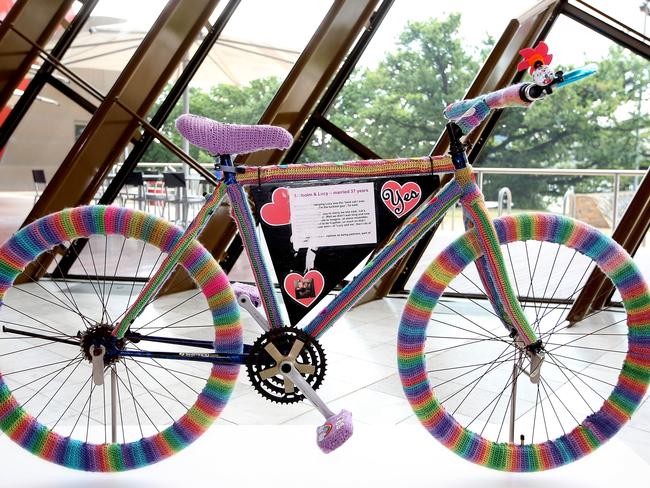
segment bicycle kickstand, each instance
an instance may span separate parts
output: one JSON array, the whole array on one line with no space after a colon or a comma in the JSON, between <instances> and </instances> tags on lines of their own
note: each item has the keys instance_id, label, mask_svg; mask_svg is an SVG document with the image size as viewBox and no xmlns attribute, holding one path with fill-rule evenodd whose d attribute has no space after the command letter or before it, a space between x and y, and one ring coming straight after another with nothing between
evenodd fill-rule
<instances>
[{"instance_id":1,"label":"bicycle kickstand","mask_svg":"<svg viewBox=\"0 0 650 488\"><path fill-rule=\"evenodd\" d=\"M325 423L317 428L317 443L319 447L324 453L328 453L336 449L346 442L353 434L352 413L344 409L339 414L334 414L327 406L314 390L294 367L290 362L285 362L280 365L280 372L290 379L296 387L300 389L305 396L325 418Z\"/></svg>"}]
</instances>

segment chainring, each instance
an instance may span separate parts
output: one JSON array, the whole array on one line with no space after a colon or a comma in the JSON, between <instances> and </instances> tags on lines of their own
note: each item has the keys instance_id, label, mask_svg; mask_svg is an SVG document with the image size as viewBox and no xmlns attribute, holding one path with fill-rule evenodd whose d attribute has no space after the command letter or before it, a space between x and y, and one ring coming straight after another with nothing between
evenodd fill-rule
<instances>
[{"instance_id":1,"label":"chainring","mask_svg":"<svg viewBox=\"0 0 650 488\"><path fill-rule=\"evenodd\" d=\"M313 366L313 373L301 373L309 385L316 391L323 382L326 370L326 358L321 345L310 335L295 327L276 327L260 336L252 345L246 365L248 377L256 391L265 398L277 403L289 404L302 401L305 397L299 389L294 387L289 391L285 391L285 379L280 373L266 378L263 372L279 365L269 352L274 346L282 356L288 356L296 341L301 341L303 345L296 357L294 363L298 370L301 366L308 365Z\"/></svg>"}]
</instances>

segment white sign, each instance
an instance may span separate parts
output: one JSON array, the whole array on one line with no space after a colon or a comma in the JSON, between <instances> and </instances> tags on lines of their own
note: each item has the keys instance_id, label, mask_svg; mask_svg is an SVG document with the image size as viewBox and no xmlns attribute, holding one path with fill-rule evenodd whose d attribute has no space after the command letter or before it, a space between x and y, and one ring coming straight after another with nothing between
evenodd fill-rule
<instances>
[{"instance_id":1,"label":"white sign","mask_svg":"<svg viewBox=\"0 0 650 488\"><path fill-rule=\"evenodd\" d=\"M363 244L373 244L377 242L374 191L372 182L311 187L289 188L289 198L291 214L292 240L294 249Z\"/></svg>"}]
</instances>

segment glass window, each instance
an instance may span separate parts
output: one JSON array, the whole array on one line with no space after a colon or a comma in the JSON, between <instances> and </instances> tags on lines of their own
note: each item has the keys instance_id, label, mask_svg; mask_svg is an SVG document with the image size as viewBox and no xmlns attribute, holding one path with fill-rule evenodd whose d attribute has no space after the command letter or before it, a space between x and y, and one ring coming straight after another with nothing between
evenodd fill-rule
<instances>
[{"instance_id":1,"label":"glass window","mask_svg":"<svg viewBox=\"0 0 650 488\"><path fill-rule=\"evenodd\" d=\"M590 5L627 26L639 32L643 32L647 27L648 20L647 18L650 13L650 9L649 2L645 0L620 0L616 2L609 0L589 0L586 2L579 0L571 0L570 3L575 4L578 8L582 8L588 11L590 9L585 9L584 5Z\"/></svg>"},{"instance_id":2,"label":"glass window","mask_svg":"<svg viewBox=\"0 0 650 488\"><path fill-rule=\"evenodd\" d=\"M229 123L253 124L258 121L266 108L332 4L331 0L320 0L316 2L304 2L297 0L284 0L280 2L266 2L259 0L244 0L236 10L217 41L192 79L185 95L177 104L161 129L162 133L188 152L200 162L212 163L212 158L205 152L184 142L175 129L174 122L184 111ZM143 157L144 162L164 162L168 154L156 140ZM149 117L155 113L168 92L171 83L149 112ZM210 20L214 22L219 16L215 13ZM187 59L198 46L197 41Z\"/></svg>"},{"instance_id":3,"label":"glass window","mask_svg":"<svg viewBox=\"0 0 650 488\"><path fill-rule=\"evenodd\" d=\"M496 216L499 191L506 187L512 192L513 212L542 210L568 215L586 222L609 235L623 215L650 163L650 119L648 115L650 95L650 62L566 17L561 15L546 39L554 56L553 66L567 70L593 62L598 65L598 73L590 78L557 91L550 97L534 104L528 109L508 109L502 115L478 161L479 178L491 211ZM444 227L442 232L437 232L425 256L412 276L409 286L413 284L420 272L448 239ZM634 258L641 267L647 269L650 263L647 245L643 245ZM520 174L496 174L514 167ZM456 221L455 232L463 227Z\"/></svg>"},{"instance_id":4,"label":"glass window","mask_svg":"<svg viewBox=\"0 0 650 488\"><path fill-rule=\"evenodd\" d=\"M512 2L484 2L456 1L452 6L444 2L415 2L396 0L327 115L329 120L384 158L417 156L429 153L442 130L444 122L441 112L445 105L462 97L494 42L512 17L520 14L535 3L531 1L518 2L516 10L512 10ZM301 161L331 160L337 159L338 151L327 141L317 137L301 155Z\"/></svg>"},{"instance_id":5,"label":"glass window","mask_svg":"<svg viewBox=\"0 0 650 488\"><path fill-rule=\"evenodd\" d=\"M0 188L3 207L12 208L12 223L4 223L5 235L0 229L0 241L4 241L22 222L31 209L39 193L35 188L31 170L44 170L47 182L54 175L83 128L91 118L91 114L47 83L42 89L14 132L0 156ZM78 36L74 40L63 59L64 64L104 94L108 92L132 54L166 3L164 0L144 0L140 2L131 2L111 0L100 0ZM35 75L41 60L37 59L25 80L9 102L9 108L14 106L31 78ZM68 77L55 70L53 76L80 94L86 96ZM82 4L76 1L64 20L71 21ZM64 30L60 27L48 43L47 48L53 47ZM98 102L89 98L94 103Z\"/></svg>"},{"instance_id":6,"label":"glass window","mask_svg":"<svg viewBox=\"0 0 650 488\"><path fill-rule=\"evenodd\" d=\"M187 112L230 123L256 123L259 119L332 4L331 0L320 0L316 2L303 2L296 0L286 0L271 3L260 0L243 0L237 8L218 39L193 77L184 95L175 105L170 115L160 129L163 134L185 150L201 163L211 168L215 161L208 153L190 145L179 136L174 124L176 118ZM162 216L182 226L191 221L203 203L202 194L212 188L197 172L191 170L159 142L155 140L136 166L135 173L142 174L121 190L117 202ZM149 119L156 113L180 73L179 69L148 114ZM208 32L205 28L196 39L183 64L188 62ZM170 187L170 173L176 173L183 182L182 187ZM209 20L215 23L227 2L221 2ZM239 267L248 282L253 279L246 262L243 268ZM108 179L120 168L117 164Z\"/></svg>"},{"instance_id":7,"label":"glass window","mask_svg":"<svg viewBox=\"0 0 650 488\"><path fill-rule=\"evenodd\" d=\"M547 99L536 103L527 110L513 109L505 111L478 163L481 167L518 168L551 170L646 170L650 161L648 137L650 129L647 101L650 95L650 62L562 15L546 39L554 54L553 65L567 70L593 62L599 66L595 76L560 90ZM512 192L516 211L545 210L570 213L578 218L611 233L612 224L619 220L638 185L640 176L619 176L618 191L614 192L616 180L614 174L593 175L559 174L541 177L538 173L526 175L490 175L488 170L483 179L486 198L496 201L498 189L507 185ZM567 43L567 38L578 38L581 42Z\"/></svg>"}]
</instances>

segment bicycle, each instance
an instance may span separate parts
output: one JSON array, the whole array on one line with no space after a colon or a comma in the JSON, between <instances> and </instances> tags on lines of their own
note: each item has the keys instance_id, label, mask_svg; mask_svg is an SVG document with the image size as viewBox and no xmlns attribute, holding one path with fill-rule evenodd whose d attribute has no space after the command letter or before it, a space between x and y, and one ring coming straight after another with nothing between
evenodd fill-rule
<instances>
[{"instance_id":1,"label":"bicycle","mask_svg":"<svg viewBox=\"0 0 650 488\"><path fill-rule=\"evenodd\" d=\"M390 268L459 201L469 229L438 256L414 286L404 308L398 332L398 369L406 396L423 426L449 449L475 463L506 471L530 471L554 468L583 457L614 435L642 401L650 378L650 293L640 273L623 249L597 230L577 221L547 213L518 214L492 220L472 176L462 138L481 123L492 109L526 105L594 72L590 67L564 74L550 72L544 57L530 62L536 83L522 83L467 101L456 102L447 108L450 155L405 159L251 167L234 167L230 155L269 148L284 149L292 142L288 132L276 127L227 125L191 115L177 120L178 130L193 143L215 154L219 183L185 231L157 217L129 209L110 206L83 206L51 214L21 229L0 248L0 300L4 335L0 339L0 428L16 443L46 460L79 470L118 471L141 467L162 460L190 444L214 422L228 401L241 365L245 365L253 388L268 400L289 404L308 398L327 420L317 431L317 443L326 453L338 447L352 435L351 412L333 413L317 394L327 368L319 338ZM398 234L302 329L286 325L260 245L244 186L300 184L312 188L325 182L355 182L454 173L453 179L409 216ZM257 285L232 287L227 276L196 238L227 194ZM578 325L564 320L583 278L568 296L556 295L579 273L572 270L574 264L584 267L583 277L598 265L620 292L625 307L590 312ZM454 290L455 276L468 280L480 291L469 295L469 302L488 314L479 319L459 312L441 297L446 290ZM159 293L178 265L200 290L169 295ZM322 288L315 278L295 273L293 300L310 300ZM610 350L611 363L592 364L601 337L629 343L626 351ZM246 309L262 329L252 344L244 344L239 307ZM553 258L543 290L535 278L544 244ZM84 275L84 282L61 278L61 261L67 253L76 258L72 271ZM136 262L135 276L147 279L137 294L134 279L122 283L117 275ZM522 257L525 248L527 266L515 269L511 255ZM507 415L510 424L508 440L500 441ZM560 348L577 349L576 357L557 352ZM554 273L556 262L567 263L562 274ZM436 308L444 307L448 313L431 316ZM179 312L185 305L192 309L186 317ZM449 350L462 357L447 359ZM431 350L428 339L440 341ZM37 279L47 271L52 279ZM563 399L575 400L568 408ZM514 431L522 433L517 444Z\"/></svg>"}]
</instances>

